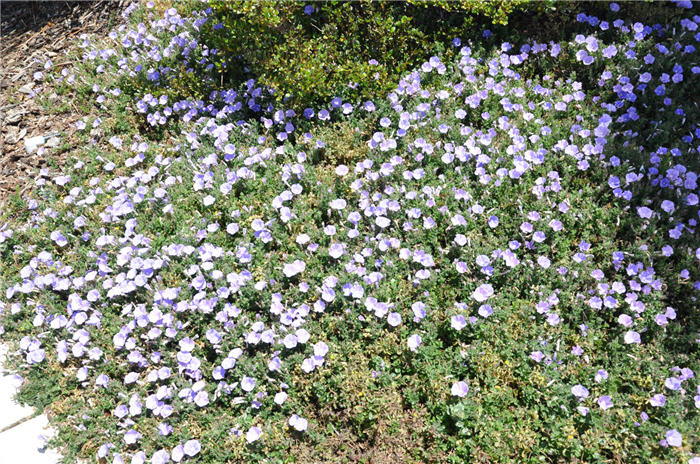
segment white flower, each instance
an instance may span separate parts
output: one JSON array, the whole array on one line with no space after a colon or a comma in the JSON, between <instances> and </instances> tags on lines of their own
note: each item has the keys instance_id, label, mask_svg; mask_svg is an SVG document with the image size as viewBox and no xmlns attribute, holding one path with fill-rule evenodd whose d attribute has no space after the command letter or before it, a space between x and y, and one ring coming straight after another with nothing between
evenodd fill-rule
<instances>
[{"instance_id":1,"label":"white flower","mask_svg":"<svg viewBox=\"0 0 700 464\"><path fill-rule=\"evenodd\" d=\"M341 257L344 253L344 249L342 244L338 243L333 243L329 248L329 255L334 258L337 259Z\"/></svg>"},{"instance_id":2,"label":"white flower","mask_svg":"<svg viewBox=\"0 0 700 464\"><path fill-rule=\"evenodd\" d=\"M290 426L292 427L296 430L301 432L306 430L308 427L308 421L305 419L301 417L296 414L295 414L290 417L289 421L288 421Z\"/></svg>"},{"instance_id":3,"label":"white flower","mask_svg":"<svg viewBox=\"0 0 700 464\"><path fill-rule=\"evenodd\" d=\"M286 400L288 396L289 395L285 392L278 392L274 397L274 402L279 405L282 405Z\"/></svg>"},{"instance_id":4,"label":"white flower","mask_svg":"<svg viewBox=\"0 0 700 464\"><path fill-rule=\"evenodd\" d=\"M378 216L375 221L376 225L383 229L387 227L391 224L391 220L386 217L382 216Z\"/></svg>"}]
</instances>

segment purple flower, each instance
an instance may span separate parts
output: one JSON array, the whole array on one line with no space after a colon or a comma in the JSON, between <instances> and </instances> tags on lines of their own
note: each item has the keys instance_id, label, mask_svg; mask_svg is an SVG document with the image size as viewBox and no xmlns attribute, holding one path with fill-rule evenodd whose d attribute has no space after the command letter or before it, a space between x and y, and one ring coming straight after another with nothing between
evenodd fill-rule
<instances>
[{"instance_id":1,"label":"purple flower","mask_svg":"<svg viewBox=\"0 0 700 464\"><path fill-rule=\"evenodd\" d=\"M589 391L583 386L579 384L577 384L571 388L571 393L575 396L579 398L587 398L589 395Z\"/></svg>"},{"instance_id":2,"label":"purple flower","mask_svg":"<svg viewBox=\"0 0 700 464\"><path fill-rule=\"evenodd\" d=\"M338 243L333 243L329 248L329 255L334 258L337 259L341 257L344 253L344 248L342 244Z\"/></svg>"},{"instance_id":3,"label":"purple flower","mask_svg":"<svg viewBox=\"0 0 700 464\"><path fill-rule=\"evenodd\" d=\"M493 287L489 284L482 284L473 292L472 297L474 299L478 302L484 302L490 298L494 293Z\"/></svg>"},{"instance_id":4,"label":"purple flower","mask_svg":"<svg viewBox=\"0 0 700 464\"><path fill-rule=\"evenodd\" d=\"M603 56L608 59L614 57L617 53L617 48L613 45L611 45L602 50Z\"/></svg>"},{"instance_id":5,"label":"purple flower","mask_svg":"<svg viewBox=\"0 0 700 464\"><path fill-rule=\"evenodd\" d=\"M246 440L248 443L252 443L256 441L260 438L262 434L262 430L258 427L254 426L250 428L246 434Z\"/></svg>"},{"instance_id":6,"label":"purple flower","mask_svg":"<svg viewBox=\"0 0 700 464\"><path fill-rule=\"evenodd\" d=\"M190 457L193 457L199 453L201 449L201 445L199 440L194 439L186 441L183 447L183 450L186 455Z\"/></svg>"},{"instance_id":7,"label":"purple flower","mask_svg":"<svg viewBox=\"0 0 700 464\"><path fill-rule=\"evenodd\" d=\"M386 217L382 216L378 216L375 221L375 224L379 227L383 229L387 228L391 223L391 220Z\"/></svg>"},{"instance_id":8,"label":"purple flower","mask_svg":"<svg viewBox=\"0 0 700 464\"><path fill-rule=\"evenodd\" d=\"M531 359L538 363L542 361L545 357L545 355L540 351L534 351L529 355Z\"/></svg>"},{"instance_id":9,"label":"purple flower","mask_svg":"<svg viewBox=\"0 0 700 464\"><path fill-rule=\"evenodd\" d=\"M541 231L536 231L533 235L533 241L538 242L536 243L541 243L545 241L546 237L545 233Z\"/></svg>"},{"instance_id":10,"label":"purple flower","mask_svg":"<svg viewBox=\"0 0 700 464\"><path fill-rule=\"evenodd\" d=\"M184 455L184 447L180 444L178 444L172 449L171 454L171 459L175 462L179 462L183 459Z\"/></svg>"},{"instance_id":11,"label":"purple flower","mask_svg":"<svg viewBox=\"0 0 700 464\"><path fill-rule=\"evenodd\" d=\"M666 200L664 200L661 205L661 209L670 214L675 210L675 205L672 201Z\"/></svg>"},{"instance_id":12,"label":"purple flower","mask_svg":"<svg viewBox=\"0 0 700 464\"><path fill-rule=\"evenodd\" d=\"M414 314L414 322L419 322L424 318L426 317L425 304L419 301L418 302L414 302L411 307Z\"/></svg>"},{"instance_id":13,"label":"purple flower","mask_svg":"<svg viewBox=\"0 0 700 464\"><path fill-rule=\"evenodd\" d=\"M559 221L555 219L552 219L549 224L549 227L553 229L555 231L559 231L563 228L563 224Z\"/></svg>"},{"instance_id":14,"label":"purple flower","mask_svg":"<svg viewBox=\"0 0 700 464\"><path fill-rule=\"evenodd\" d=\"M51 240L55 242L58 246L62 247L68 244L68 241L64 235L59 231L53 231L50 235Z\"/></svg>"},{"instance_id":15,"label":"purple flower","mask_svg":"<svg viewBox=\"0 0 700 464\"><path fill-rule=\"evenodd\" d=\"M170 435L173 431L173 427L165 422L161 422L158 426L157 428L159 432L159 435L164 436Z\"/></svg>"},{"instance_id":16,"label":"purple flower","mask_svg":"<svg viewBox=\"0 0 700 464\"><path fill-rule=\"evenodd\" d=\"M456 315L451 318L451 327L456 330L460 330L466 326L467 324L465 317L461 315Z\"/></svg>"},{"instance_id":17,"label":"purple flower","mask_svg":"<svg viewBox=\"0 0 700 464\"><path fill-rule=\"evenodd\" d=\"M665 395L658 393L660 394L655 394L649 401L652 406L658 407L662 407L666 404L666 399Z\"/></svg>"},{"instance_id":18,"label":"purple flower","mask_svg":"<svg viewBox=\"0 0 700 464\"><path fill-rule=\"evenodd\" d=\"M650 208L646 207L638 207L637 209L638 215L642 218L648 219L652 217L653 212Z\"/></svg>"},{"instance_id":19,"label":"purple flower","mask_svg":"<svg viewBox=\"0 0 700 464\"><path fill-rule=\"evenodd\" d=\"M664 384L666 388L670 389L668 390L676 391L680 390L681 386L681 380L675 377L670 377L666 379Z\"/></svg>"},{"instance_id":20,"label":"purple flower","mask_svg":"<svg viewBox=\"0 0 700 464\"><path fill-rule=\"evenodd\" d=\"M682 436L676 429L671 429L666 432L665 438L669 446L676 447L682 447Z\"/></svg>"},{"instance_id":21,"label":"purple flower","mask_svg":"<svg viewBox=\"0 0 700 464\"><path fill-rule=\"evenodd\" d=\"M242 380L241 381L241 387L245 392L249 392L253 390L255 387L256 381L253 377L244 376Z\"/></svg>"},{"instance_id":22,"label":"purple flower","mask_svg":"<svg viewBox=\"0 0 700 464\"><path fill-rule=\"evenodd\" d=\"M95 385L103 387L107 387L109 383L109 378L106 374L101 374L96 378Z\"/></svg>"},{"instance_id":23,"label":"purple flower","mask_svg":"<svg viewBox=\"0 0 700 464\"><path fill-rule=\"evenodd\" d=\"M396 327L401 324L402 320L401 316L399 313L395 312L390 312L387 318L387 321L391 327Z\"/></svg>"},{"instance_id":24,"label":"purple flower","mask_svg":"<svg viewBox=\"0 0 700 464\"><path fill-rule=\"evenodd\" d=\"M596 373L594 377L594 380L599 383L608 378L608 373L605 369L601 369L596 372Z\"/></svg>"},{"instance_id":25,"label":"purple flower","mask_svg":"<svg viewBox=\"0 0 700 464\"><path fill-rule=\"evenodd\" d=\"M209 403L209 396L207 392L205 391L200 391L195 395L194 400L195 404L200 407L204 407L208 405Z\"/></svg>"},{"instance_id":26,"label":"purple flower","mask_svg":"<svg viewBox=\"0 0 700 464\"><path fill-rule=\"evenodd\" d=\"M212 196L212 195L208 195L204 197L203 202L204 206L211 206L215 201L215 197Z\"/></svg>"},{"instance_id":27,"label":"purple flower","mask_svg":"<svg viewBox=\"0 0 700 464\"><path fill-rule=\"evenodd\" d=\"M306 268L305 262L300 260L295 260L294 262L285 264L283 270L284 275L288 278L303 272Z\"/></svg>"},{"instance_id":28,"label":"purple flower","mask_svg":"<svg viewBox=\"0 0 700 464\"><path fill-rule=\"evenodd\" d=\"M207 283L206 280L203 275L199 274L196 278L192 280L191 285L193 288L199 291L205 288Z\"/></svg>"},{"instance_id":29,"label":"purple flower","mask_svg":"<svg viewBox=\"0 0 700 464\"><path fill-rule=\"evenodd\" d=\"M286 349L292 349L296 347L298 343L298 339L296 335L292 334L287 334L282 341Z\"/></svg>"},{"instance_id":30,"label":"purple flower","mask_svg":"<svg viewBox=\"0 0 700 464\"><path fill-rule=\"evenodd\" d=\"M610 396L606 395L604 395L599 398L597 402L601 409L605 410L609 409L613 407L613 403Z\"/></svg>"},{"instance_id":31,"label":"purple flower","mask_svg":"<svg viewBox=\"0 0 700 464\"><path fill-rule=\"evenodd\" d=\"M317 356L323 357L328 353L329 349L328 345L324 342L320 341L313 346L314 350L314 355Z\"/></svg>"},{"instance_id":32,"label":"purple flower","mask_svg":"<svg viewBox=\"0 0 700 464\"><path fill-rule=\"evenodd\" d=\"M118 406L114 410L113 414L120 419L125 417L128 413L128 408L126 405L122 404Z\"/></svg>"},{"instance_id":33,"label":"purple flower","mask_svg":"<svg viewBox=\"0 0 700 464\"><path fill-rule=\"evenodd\" d=\"M124 440L126 444L130 445L136 443L137 440L141 438L142 435L134 429L131 429L124 433Z\"/></svg>"},{"instance_id":34,"label":"purple flower","mask_svg":"<svg viewBox=\"0 0 700 464\"><path fill-rule=\"evenodd\" d=\"M478 313L481 317L488 318L493 312L492 307L489 305L481 305L478 311Z\"/></svg>"},{"instance_id":35,"label":"purple flower","mask_svg":"<svg viewBox=\"0 0 700 464\"><path fill-rule=\"evenodd\" d=\"M329 205L332 209L339 210L344 210L347 205L347 204L346 200L342 199L338 199L332 200L329 204Z\"/></svg>"},{"instance_id":36,"label":"purple flower","mask_svg":"<svg viewBox=\"0 0 700 464\"><path fill-rule=\"evenodd\" d=\"M422 342L422 338L418 334L414 334L409 337L407 341L407 345L410 350L415 352Z\"/></svg>"},{"instance_id":37,"label":"purple flower","mask_svg":"<svg viewBox=\"0 0 700 464\"><path fill-rule=\"evenodd\" d=\"M151 463L154 464L165 464L170 460L170 456L168 452L165 450L157 450L153 455L151 459Z\"/></svg>"},{"instance_id":38,"label":"purple flower","mask_svg":"<svg viewBox=\"0 0 700 464\"><path fill-rule=\"evenodd\" d=\"M629 315L625 314L621 314L618 318L618 322L625 327L629 327L633 325L633 320Z\"/></svg>"},{"instance_id":39,"label":"purple flower","mask_svg":"<svg viewBox=\"0 0 700 464\"><path fill-rule=\"evenodd\" d=\"M627 331L624 336L624 340L625 344L640 344L641 342L641 338L639 333L635 331Z\"/></svg>"},{"instance_id":40,"label":"purple flower","mask_svg":"<svg viewBox=\"0 0 700 464\"><path fill-rule=\"evenodd\" d=\"M188 353L193 351L195 347L195 344L193 340L189 338L185 338L179 341L180 350L183 352L187 352Z\"/></svg>"},{"instance_id":41,"label":"purple flower","mask_svg":"<svg viewBox=\"0 0 700 464\"><path fill-rule=\"evenodd\" d=\"M467 395L469 391L469 387L467 383L463 381L458 381L453 384L451 388L451 394L458 397L462 398L466 396Z\"/></svg>"}]
</instances>

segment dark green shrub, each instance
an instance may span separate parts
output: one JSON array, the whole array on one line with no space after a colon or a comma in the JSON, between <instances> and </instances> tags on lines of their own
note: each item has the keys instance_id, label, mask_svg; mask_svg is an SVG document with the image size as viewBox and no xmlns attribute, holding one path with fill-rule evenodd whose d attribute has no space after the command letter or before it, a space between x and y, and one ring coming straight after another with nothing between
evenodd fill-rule
<instances>
[{"instance_id":1,"label":"dark green shrub","mask_svg":"<svg viewBox=\"0 0 700 464\"><path fill-rule=\"evenodd\" d=\"M541 9L550 4L528 0L505 1L497 0L480 1L468 0L449 2L442 0L432 1L386 2L366 0L353 2L343 1L320 2L308 4L291 0L264 0L256 2L216 0L210 2L216 16L206 30L206 41L220 50L226 62L220 69L228 83L255 75L261 83L278 90L278 98L289 98L288 104L303 102L307 105L327 101L335 96L365 98L382 94L396 84L400 76L435 53L444 52L444 45L455 37L465 38L482 29L474 26L480 23L506 24L511 13L528 8Z\"/></svg>"}]
</instances>

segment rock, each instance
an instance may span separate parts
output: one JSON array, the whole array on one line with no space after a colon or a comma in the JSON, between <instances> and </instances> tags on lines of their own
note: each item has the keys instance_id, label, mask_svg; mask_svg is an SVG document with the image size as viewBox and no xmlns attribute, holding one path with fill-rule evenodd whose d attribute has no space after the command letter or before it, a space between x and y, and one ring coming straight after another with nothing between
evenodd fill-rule
<instances>
[{"instance_id":1,"label":"rock","mask_svg":"<svg viewBox=\"0 0 700 464\"><path fill-rule=\"evenodd\" d=\"M46 142L45 146L48 148L54 148L60 145L61 139L58 137L53 136L55 137L50 137Z\"/></svg>"},{"instance_id":2,"label":"rock","mask_svg":"<svg viewBox=\"0 0 700 464\"><path fill-rule=\"evenodd\" d=\"M27 94L31 94L33 91L34 84L32 83L27 83L19 88L18 91L21 93Z\"/></svg>"},{"instance_id":3,"label":"rock","mask_svg":"<svg viewBox=\"0 0 700 464\"><path fill-rule=\"evenodd\" d=\"M21 78L24 74L24 70L21 70L15 75L11 78L11 82L15 82Z\"/></svg>"},{"instance_id":4,"label":"rock","mask_svg":"<svg viewBox=\"0 0 700 464\"><path fill-rule=\"evenodd\" d=\"M18 143L26 134L28 130L24 129L19 130L16 128L11 128L5 138L5 142L10 145Z\"/></svg>"},{"instance_id":5,"label":"rock","mask_svg":"<svg viewBox=\"0 0 700 464\"><path fill-rule=\"evenodd\" d=\"M45 139L44 136L36 136L24 140L25 149L29 155L30 154L34 153L39 147L45 143Z\"/></svg>"},{"instance_id":6,"label":"rock","mask_svg":"<svg viewBox=\"0 0 700 464\"><path fill-rule=\"evenodd\" d=\"M17 124L25 113L22 109L17 108L13 108L8 111L4 119L4 122L9 125Z\"/></svg>"},{"instance_id":7,"label":"rock","mask_svg":"<svg viewBox=\"0 0 700 464\"><path fill-rule=\"evenodd\" d=\"M101 128L95 128L90 130L90 136L94 137L97 141L98 140L102 137L103 132Z\"/></svg>"}]
</instances>

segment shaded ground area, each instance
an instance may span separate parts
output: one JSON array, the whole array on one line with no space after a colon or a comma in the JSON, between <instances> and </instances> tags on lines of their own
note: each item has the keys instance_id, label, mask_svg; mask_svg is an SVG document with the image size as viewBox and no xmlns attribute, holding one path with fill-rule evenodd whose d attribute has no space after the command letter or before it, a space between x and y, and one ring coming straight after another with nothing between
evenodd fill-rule
<instances>
[{"instance_id":1,"label":"shaded ground area","mask_svg":"<svg viewBox=\"0 0 700 464\"><path fill-rule=\"evenodd\" d=\"M73 50L75 39L84 34L110 31L116 14L128 1L92 1L0 2L0 27L2 39L0 45L0 119L2 126L0 141L0 206L10 193L27 190L33 169L49 164L49 157L58 162L60 158L59 152L65 151L70 140L70 124L78 117L69 104L59 111L56 106L48 113L37 100L44 97L48 102L57 101L52 89L42 87L42 83L34 78L34 73L43 70L43 65L49 58L55 67L61 68L70 64L69 52ZM35 136L59 135L50 139L43 154L27 153L24 141Z\"/></svg>"}]
</instances>

